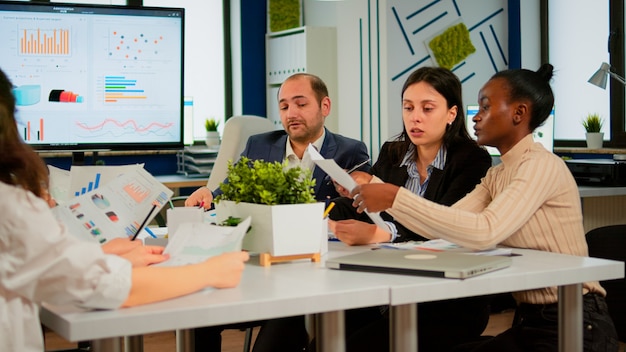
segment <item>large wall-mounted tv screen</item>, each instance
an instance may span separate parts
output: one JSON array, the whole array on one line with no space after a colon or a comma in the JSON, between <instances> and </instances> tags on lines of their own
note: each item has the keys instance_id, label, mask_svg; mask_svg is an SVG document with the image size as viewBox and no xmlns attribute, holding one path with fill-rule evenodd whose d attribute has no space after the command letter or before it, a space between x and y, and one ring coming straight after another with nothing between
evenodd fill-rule
<instances>
[{"instance_id":1,"label":"large wall-mounted tv screen","mask_svg":"<svg viewBox=\"0 0 626 352\"><path fill-rule=\"evenodd\" d=\"M131 7L104 5L81 5L54 3L0 2L0 51L2 55L0 67L12 81L17 104L18 128L25 142L40 150L107 150L177 148L183 146L183 94L184 10L179 8Z\"/></svg>"}]
</instances>

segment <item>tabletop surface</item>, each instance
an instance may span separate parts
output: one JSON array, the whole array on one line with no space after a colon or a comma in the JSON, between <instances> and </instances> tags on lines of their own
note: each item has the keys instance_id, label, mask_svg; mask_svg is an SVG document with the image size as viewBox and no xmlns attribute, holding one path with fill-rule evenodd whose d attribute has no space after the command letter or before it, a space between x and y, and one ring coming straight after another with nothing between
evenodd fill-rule
<instances>
[{"instance_id":1,"label":"tabletop surface","mask_svg":"<svg viewBox=\"0 0 626 352\"><path fill-rule=\"evenodd\" d=\"M304 260L274 264L268 267L261 267L256 256L247 264L240 284L237 288L216 290L210 289L178 298L137 307L106 311L89 311L75 307L44 305L41 315L42 322L63 337L71 341L138 335L155 332L307 314L321 313L362 307L391 304L395 305L503 292L624 277L624 263L594 258L585 258L527 250L513 250L522 256L513 257L513 264L508 268L464 280L359 272L328 269L324 267L324 260L329 257L345 255L365 250L370 250L372 246L349 247L339 242L330 242L329 251L320 264Z\"/></svg>"},{"instance_id":2,"label":"tabletop surface","mask_svg":"<svg viewBox=\"0 0 626 352\"><path fill-rule=\"evenodd\" d=\"M586 186L578 185L579 192L581 197L596 197L617 196L621 196L626 195L626 187L608 187L590 186Z\"/></svg>"}]
</instances>

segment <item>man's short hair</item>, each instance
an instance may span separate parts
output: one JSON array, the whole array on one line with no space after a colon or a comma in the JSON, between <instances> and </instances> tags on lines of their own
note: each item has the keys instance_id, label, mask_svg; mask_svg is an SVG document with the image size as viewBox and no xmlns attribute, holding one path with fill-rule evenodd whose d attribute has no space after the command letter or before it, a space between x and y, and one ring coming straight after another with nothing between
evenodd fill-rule
<instances>
[{"instance_id":1,"label":"man's short hair","mask_svg":"<svg viewBox=\"0 0 626 352\"><path fill-rule=\"evenodd\" d=\"M328 90L326 85L324 81L319 77L315 75L307 73L298 73L288 77L283 83L283 84L288 81L293 80L300 78L306 78L309 82L313 91L316 97L318 104L321 104L322 99L329 96Z\"/></svg>"}]
</instances>

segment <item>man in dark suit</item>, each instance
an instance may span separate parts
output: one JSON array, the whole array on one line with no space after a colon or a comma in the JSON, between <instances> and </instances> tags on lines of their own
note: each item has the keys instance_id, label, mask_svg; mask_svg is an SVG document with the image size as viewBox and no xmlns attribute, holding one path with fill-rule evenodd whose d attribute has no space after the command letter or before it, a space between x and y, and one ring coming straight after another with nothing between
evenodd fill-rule
<instances>
[{"instance_id":1,"label":"man in dark suit","mask_svg":"<svg viewBox=\"0 0 626 352\"><path fill-rule=\"evenodd\" d=\"M317 200L321 201L338 196L333 184L327 179L326 174L322 169L316 167L306 151L307 146L311 143L318 149L323 157L329 159L334 159L341 168L348 169L370 158L365 143L333 133L324 127L325 118L329 115L331 108L331 103L325 83L318 77L312 74L300 73L291 76L284 81L279 91L278 100L281 121L284 131L274 131L251 136L248 140L245 148L241 155L253 160L259 159L271 162L277 161L281 162L286 160L291 168L297 166L313 170L313 177L316 181L314 192ZM210 208L214 197L221 193L219 189L211 191L206 187L201 187L192 194L186 201L185 206L196 206L203 203L205 208ZM371 165L367 164L358 169L362 171L368 171Z\"/></svg>"},{"instance_id":2,"label":"man in dark suit","mask_svg":"<svg viewBox=\"0 0 626 352\"><path fill-rule=\"evenodd\" d=\"M325 83L318 77L310 74L300 73L291 76L284 81L279 91L278 102L283 131L274 131L251 136L248 140L245 148L241 155L253 160L278 161L287 161L289 167L307 168L313 171L312 177L316 180L314 191L316 199L320 201L337 197L338 193L325 172L314 164L306 150L309 144L313 144L324 158L334 159L339 166L345 169L349 169L370 158L365 143L329 132L324 126L325 117L330 113L331 103ZM261 321L223 326L207 327L194 329L195 351L221 351L221 331L226 328L245 328L262 324ZM303 344L308 338L303 322L303 317L288 318L272 320L271 326L295 326L294 330L289 332L285 338L294 340L297 345ZM185 206L196 206L203 203L205 208L211 208L214 197L222 192L218 189L212 191L205 187L200 187L186 201ZM268 333L264 326L258 336L273 336L273 332ZM365 164L359 170L368 171L371 165ZM296 324L291 324L295 318Z\"/></svg>"}]
</instances>

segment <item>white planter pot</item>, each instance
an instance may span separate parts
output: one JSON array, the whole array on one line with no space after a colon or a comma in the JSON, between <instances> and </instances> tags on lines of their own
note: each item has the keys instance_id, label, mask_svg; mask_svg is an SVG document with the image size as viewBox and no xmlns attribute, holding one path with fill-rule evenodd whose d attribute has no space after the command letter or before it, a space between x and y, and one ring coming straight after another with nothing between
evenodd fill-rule
<instances>
[{"instance_id":1,"label":"white planter pot","mask_svg":"<svg viewBox=\"0 0 626 352\"><path fill-rule=\"evenodd\" d=\"M602 148L603 144L603 137L604 133L602 132L598 132L596 133L586 133L586 138L587 148L590 149L598 149Z\"/></svg>"},{"instance_id":2,"label":"white planter pot","mask_svg":"<svg viewBox=\"0 0 626 352\"><path fill-rule=\"evenodd\" d=\"M251 229L244 238L242 248L251 252L268 253L273 256L281 256L320 253L321 249L322 239L326 242L327 231L323 224L324 203L294 204L275 205L271 206L267 205L227 201L222 200L215 205L217 221L221 222L230 216L244 218L251 215Z\"/></svg>"},{"instance_id":3,"label":"white planter pot","mask_svg":"<svg viewBox=\"0 0 626 352\"><path fill-rule=\"evenodd\" d=\"M206 134L205 142L208 147L216 147L220 145L220 137L218 132L216 131L210 131L212 132L207 131Z\"/></svg>"}]
</instances>

